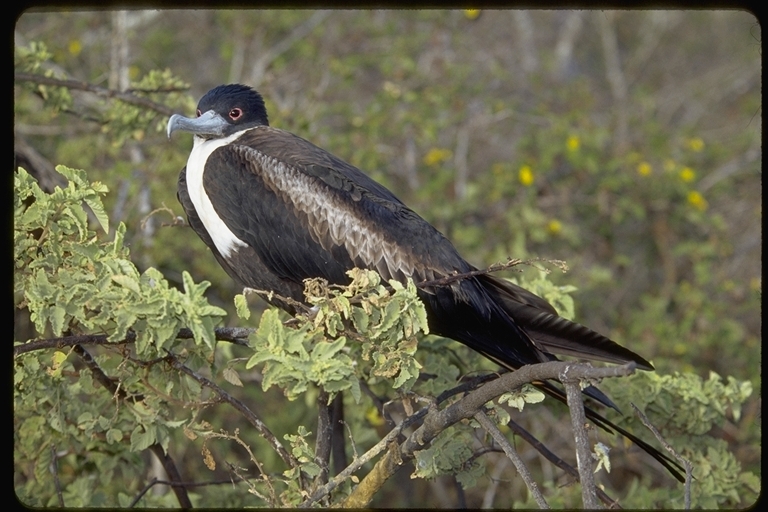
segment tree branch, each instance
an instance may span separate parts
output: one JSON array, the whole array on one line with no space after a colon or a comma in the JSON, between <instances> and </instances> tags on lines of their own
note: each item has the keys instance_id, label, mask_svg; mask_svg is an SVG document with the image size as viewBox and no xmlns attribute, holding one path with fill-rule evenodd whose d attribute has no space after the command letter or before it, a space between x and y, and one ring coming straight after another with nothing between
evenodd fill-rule
<instances>
[{"instance_id":1,"label":"tree branch","mask_svg":"<svg viewBox=\"0 0 768 512\"><path fill-rule=\"evenodd\" d=\"M121 345L135 342L137 334L133 331L129 331L123 340L109 342L107 334L94 334L76 335L47 339L41 339L14 346L13 353L15 357L29 352L51 348L61 348L79 345ZM248 346L248 336L256 329L237 327L221 327L214 330L216 340L229 342L242 346ZM193 339L194 335L189 328L181 328L175 338L184 339Z\"/></svg>"},{"instance_id":2,"label":"tree branch","mask_svg":"<svg viewBox=\"0 0 768 512\"><path fill-rule=\"evenodd\" d=\"M616 367L596 368L581 364L556 361L525 366L513 372L502 375L499 379L489 382L442 410L433 405L429 409L421 426L417 429L400 445L393 445L390 449L376 464L370 473L364 478L343 503L342 507L361 508L367 506L380 487L405 462L413 458L415 451L422 449L444 430L459 421L474 416L489 401L526 383L536 381L561 378L564 374L569 379L583 380L626 375L634 372L634 363Z\"/></svg>"},{"instance_id":3,"label":"tree branch","mask_svg":"<svg viewBox=\"0 0 768 512\"><path fill-rule=\"evenodd\" d=\"M78 354L101 384L117 399L125 399L127 395L124 390L120 388L104 373L90 354L81 345L74 345L73 350ZM165 451L159 443L155 443L147 448L151 451L163 465L167 475L173 482L182 482L183 480L172 458ZM181 508L189 509L193 507L186 489L183 485L176 485L172 487Z\"/></svg>"},{"instance_id":4,"label":"tree branch","mask_svg":"<svg viewBox=\"0 0 768 512\"><path fill-rule=\"evenodd\" d=\"M30 73L18 72L14 74L14 81L37 83L35 84L63 87L68 89L84 91L92 93L103 98L116 99L129 104L151 110L165 116L170 116L174 114L174 110L164 105L134 94L97 86L91 84L87 82L69 79L61 79ZM168 92L164 90L152 91L155 92Z\"/></svg>"},{"instance_id":5,"label":"tree branch","mask_svg":"<svg viewBox=\"0 0 768 512\"><path fill-rule=\"evenodd\" d=\"M173 354L168 351L167 361L171 366L192 378L203 386L207 387L213 391L223 401L229 404L244 416L249 422L272 446L278 454L289 467L297 467L299 463L283 446L277 438L269 429L264 422L259 419L254 412L249 409L245 404L229 394L212 381L206 378L187 367Z\"/></svg>"},{"instance_id":6,"label":"tree branch","mask_svg":"<svg viewBox=\"0 0 768 512\"><path fill-rule=\"evenodd\" d=\"M559 260L539 259L527 260L525 261L518 259L509 258L507 262L494 264L484 269L480 269L462 273L453 274L445 277L432 280L425 280L414 284L419 288L425 288L435 286L444 286L453 282L477 276L504 270L523 264L533 265L533 261L545 261L553 264L567 271L567 266L564 261Z\"/></svg>"},{"instance_id":7,"label":"tree branch","mask_svg":"<svg viewBox=\"0 0 768 512\"><path fill-rule=\"evenodd\" d=\"M507 424L514 433L519 436L540 453L546 459L572 477L577 481L579 480L579 472L569 464L552 452L534 436L514 421L510 420ZM610 508L616 508L617 502L597 487L597 493L599 498L604 504Z\"/></svg>"},{"instance_id":8,"label":"tree branch","mask_svg":"<svg viewBox=\"0 0 768 512\"><path fill-rule=\"evenodd\" d=\"M516 451L512 446L504 435L482 410L473 416L480 424L502 448L504 452L512 462L540 508L545 510L550 508L540 491L530 472Z\"/></svg>"},{"instance_id":9,"label":"tree branch","mask_svg":"<svg viewBox=\"0 0 768 512\"><path fill-rule=\"evenodd\" d=\"M318 412L318 418L315 451L315 462L320 468L320 473L317 478L316 485L323 485L328 482L329 470L329 464L332 446L332 441L331 406L329 403L329 393L321 388L317 398Z\"/></svg>"},{"instance_id":10,"label":"tree branch","mask_svg":"<svg viewBox=\"0 0 768 512\"><path fill-rule=\"evenodd\" d=\"M579 380L568 375L570 368L565 368L561 375L561 382L565 385L568 406L571 414L572 427L576 444L577 466L579 474L579 480L581 484L583 505L585 509L593 510L601 508L597 499L591 452L586 428L587 424Z\"/></svg>"},{"instance_id":11,"label":"tree branch","mask_svg":"<svg viewBox=\"0 0 768 512\"><path fill-rule=\"evenodd\" d=\"M691 461L683 457L664 439L660 433L650 421L647 417L634 403L629 403L638 416L643 424L648 428L667 451L671 453L683 466L685 470L684 498L685 502L685 509L690 511L691 505L692 467Z\"/></svg>"}]
</instances>

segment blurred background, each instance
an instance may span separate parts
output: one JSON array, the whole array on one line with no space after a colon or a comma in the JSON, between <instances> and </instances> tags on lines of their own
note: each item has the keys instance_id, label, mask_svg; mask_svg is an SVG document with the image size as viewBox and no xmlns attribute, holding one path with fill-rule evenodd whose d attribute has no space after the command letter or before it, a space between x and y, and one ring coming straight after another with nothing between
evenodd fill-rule
<instances>
[{"instance_id":1,"label":"blurred background","mask_svg":"<svg viewBox=\"0 0 768 512\"><path fill-rule=\"evenodd\" d=\"M57 184L56 163L82 169L111 188L105 203L113 225L125 221L133 260L140 268L158 267L171 282L180 283L182 270L214 283L207 294L211 302L233 311L232 295L240 292L190 228L170 225L183 212L175 197L177 175L189 155L191 138L165 138L166 114L149 111L145 117L126 119L94 90L141 91L149 74L162 72L174 86L151 98L176 112L192 115L198 98L216 84L238 82L255 87L266 99L271 124L298 134L364 170L450 238L468 261L479 267L512 258L540 257L567 261L567 274L553 267L549 280L575 287L576 319L650 359L661 374L687 370L706 378L711 371L760 385L761 214L761 29L751 12L717 11L320 10L139 10L116 12L24 12L13 33L17 49L42 41L51 57L38 69L26 69L17 55L16 73L35 73L91 84L72 91L63 108L43 108L50 99L32 92L16 74L14 128L16 161L50 189ZM759 467L759 452L740 444L746 435L736 430L728 435L745 470ZM744 416L754 420L760 404L755 397Z\"/></svg>"}]
</instances>

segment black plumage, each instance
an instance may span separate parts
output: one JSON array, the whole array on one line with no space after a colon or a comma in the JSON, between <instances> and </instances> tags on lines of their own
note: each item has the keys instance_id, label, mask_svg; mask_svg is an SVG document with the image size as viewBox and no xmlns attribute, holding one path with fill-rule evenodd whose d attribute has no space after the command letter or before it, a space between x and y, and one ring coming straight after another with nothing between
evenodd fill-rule
<instances>
[{"instance_id":1,"label":"black plumage","mask_svg":"<svg viewBox=\"0 0 768 512\"><path fill-rule=\"evenodd\" d=\"M177 129L195 134L193 152L179 177L178 196L192 226L231 277L248 287L266 290L302 302L304 278L321 277L336 285L350 282L346 272L353 267L376 269L385 279L411 277L418 282L475 270L440 232L402 203L392 193L358 169L300 137L270 126L262 97L255 91L241 84L215 87L200 99L195 120L174 114L168 122L168 136ZM457 340L509 369L556 359L554 353L617 363L633 361L642 369L653 369L649 361L586 327L560 317L549 303L528 291L505 280L486 274L420 290L419 294L427 310L430 332ZM667 457L590 409L587 415L603 428L617 430L642 447L680 478ZM616 408L604 394L590 386L584 393L605 405ZM563 393L556 385L544 383L542 388L562 401ZM271 302L293 313L293 306L274 297Z\"/></svg>"}]
</instances>

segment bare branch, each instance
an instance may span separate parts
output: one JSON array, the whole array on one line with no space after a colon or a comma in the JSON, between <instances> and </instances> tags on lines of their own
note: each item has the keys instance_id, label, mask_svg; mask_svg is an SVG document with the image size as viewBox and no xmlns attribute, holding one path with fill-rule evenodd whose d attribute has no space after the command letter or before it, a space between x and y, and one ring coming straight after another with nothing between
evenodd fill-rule
<instances>
[{"instance_id":1,"label":"bare branch","mask_svg":"<svg viewBox=\"0 0 768 512\"><path fill-rule=\"evenodd\" d=\"M333 438L332 437L333 432L331 422L331 407L329 403L329 393L321 388L317 398L318 412L318 419L315 450L315 462L320 468L320 473L317 478L316 485L323 485L328 482L329 468L329 463L331 452Z\"/></svg>"},{"instance_id":2,"label":"bare branch","mask_svg":"<svg viewBox=\"0 0 768 512\"><path fill-rule=\"evenodd\" d=\"M175 113L173 109L144 97L127 92L122 92L117 90L96 86L89 83L76 80L66 79L59 79L31 73L25 73L19 72L14 74L14 80L22 82L30 82L42 85L46 85L64 87L69 89L89 92L101 97L120 100L126 103L151 110L165 116L169 116ZM166 92L158 90L157 92Z\"/></svg>"},{"instance_id":3,"label":"bare branch","mask_svg":"<svg viewBox=\"0 0 768 512\"><path fill-rule=\"evenodd\" d=\"M691 505L692 467L691 462L679 454L663 437L647 417L634 403L629 403L642 422L653 434L666 450L672 454L683 466L685 470L684 499L685 501L685 509L690 511Z\"/></svg>"},{"instance_id":4,"label":"bare branch","mask_svg":"<svg viewBox=\"0 0 768 512\"><path fill-rule=\"evenodd\" d=\"M168 352L167 362L176 369L191 377L203 386L207 387L213 391L223 401L229 404L244 416L249 422L272 446L278 454L289 467L297 467L299 463L283 446L277 438L269 429L264 422L259 419L254 412L249 409L245 404L229 394L213 382L187 367L173 354Z\"/></svg>"},{"instance_id":5,"label":"bare branch","mask_svg":"<svg viewBox=\"0 0 768 512\"><path fill-rule=\"evenodd\" d=\"M571 414L572 427L576 444L577 465L582 492L583 508L593 510L601 508L597 499L591 452L586 428L587 424L583 403L579 379L574 379L568 375L570 368L566 367L561 374L561 380L565 386L568 406Z\"/></svg>"},{"instance_id":6,"label":"bare branch","mask_svg":"<svg viewBox=\"0 0 768 512\"><path fill-rule=\"evenodd\" d=\"M128 396L123 389L119 388L117 384L104 373L90 354L84 348L79 345L74 345L73 351L78 354L101 384L117 399L124 399ZM157 442L146 448L153 453L162 464L169 478L176 482L182 482L183 480L173 460L160 444ZM185 487L181 485L173 486L174 492L181 508L187 509L192 508L192 504Z\"/></svg>"},{"instance_id":7,"label":"bare branch","mask_svg":"<svg viewBox=\"0 0 768 512\"><path fill-rule=\"evenodd\" d=\"M441 410L432 404L421 426L417 429L399 446L393 445L390 449L352 492L343 503L342 507L361 508L367 506L374 495L383 484L390 477L407 461L414 457L414 452L423 448L448 427L463 419L470 418L479 412L485 403L496 398L505 392L518 388L525 383L562 378L567 369L567 379L585 380L632 374L635 366L633 363L616 367L596 368L581 364L555 361L526 366L502 376L469 393L456 402Z\"/></svg>"},{"instance_id":8,"label":"bare branch","mask_svg":"<svg viewBox=\"0 0 768 512\"><path fill-rule=\"evenodd\" d=\"M314 28L333 12L329 10L318 10L303 23L294 28L286 37L270 48L265 51L260 52L260 56L255 63L251 72L250 81L252 85L257 86L261 83L265 72L268 67L276 58L289 49L298 41L311 33Z\"/></svg>"},{"instance_id":9,"label":"bare branch","mask_svg":"<svg viewBox=\"0 0 768 512\"><path fill-rule=\"evenodd\" d=\"M527 487L533 496L538 505L542 509L548 509L550 508L540 491L530 472L516 451L512 446L504 435L482 410L473 416L480 424L502 448L507 457L512 461Z\"/></svg>"},{"instance_id":10,"label":"bare branch","mask_svg":"<svg viewBox=\"0 0 768 512\"><path fill-rule=\"evenodd\" d=\"M498 263L490 266L485 269L472 271L463 273L458 273L438 279L430 280L425 280L415 284L420 288L425 288L433 286L443 286L453 282L477 276L508 269L523 263L523 261L518 259L510 259L504 263Z\"/></svg>"},{"instance_id":11,"label":"bare branch","mask_svg":"<svg viewBox=\"0 0 768 512\"><path fill-rule=\"evenodd\" d=\"M613 22L617 13L610 11L600 11L595 13L599 26L603 49L607 80L608 80L613 98L613 104L616 114L616 127L614 143L614 150L618 153L624 150L629 142L628 116L627 105L628 89L625 77L622 69L618 42Z\"/></svg>"},{"instance_id":12,"label":"bare branch","mask_svg":"<svg viewBox=\"0 0 768 512\"><path fill-rule=\"evenodd\" d=\"M133 508L150 489L156 485L165 485L173 487L177 486L188 487L200 487L212 485L232 484L233 480L232 479L208 481L209 482L196 482L192 481L188 482L177 482L152 478L139 493L138 493L127 507L129 509ZM243 481L247 480L238 476Z\"/></svg>"},{"instance_id":13,"label":"bare branch","mask_svg":"<svg viewBox=\"0 0 768 512\"><path fill-rule=\"evenodd\" d=\"M108 335L102 334L73 335L56 338L35 340L19 345L14 346L14 357L37 350L52 348L61 348L79 345L121 345L135 342L137 334L133 331L129 331L123 340L113 341L108 340ZM228 342L242 346L248 346L248 336L253 333L256 329L239 327L223 327L214 329L215 340ZM182 328L175 336L180 339L193 339L194 335L190 329Z\"/></svg>"},{"instance_id":14,"label":"bare branch","mask_svg":"<svg viewBox=\"0 0 768 512\"><path fill-rule=\"evenodd\" d=\"M507 424L514 433L519 436L540 453L546 459L559 468L578 481L579 477L578 471L569 464L552 452L534 436L514 421L510 420ZM600 500L610 508L618 508L618 503L599 488L597 488L597 493Z\"/></svg>"}]
</instances>

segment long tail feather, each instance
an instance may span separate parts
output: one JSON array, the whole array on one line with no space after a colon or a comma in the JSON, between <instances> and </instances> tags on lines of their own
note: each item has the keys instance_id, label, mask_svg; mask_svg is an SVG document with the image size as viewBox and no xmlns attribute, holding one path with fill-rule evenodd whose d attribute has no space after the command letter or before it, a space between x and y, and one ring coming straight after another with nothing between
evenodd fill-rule
<instances>
[{"instance_id":1,"label":"long tail feather","mask_svg":"<svg viewBox=\"0 0 768 512\"><path fill-rule=\"evenodd\" d=\"M585 405L585 415L598 426L607 432L612 433L617 432L628 439L655 459L661 464L680 482L684 482L685 478L681 471L685 471L683 467L673 459L633 434L615 424L594 410ZM567 405L567 399L565 393L551 382L539 382L534 385L545 393L563 403Z\"/></svg>"}]
</instances>

